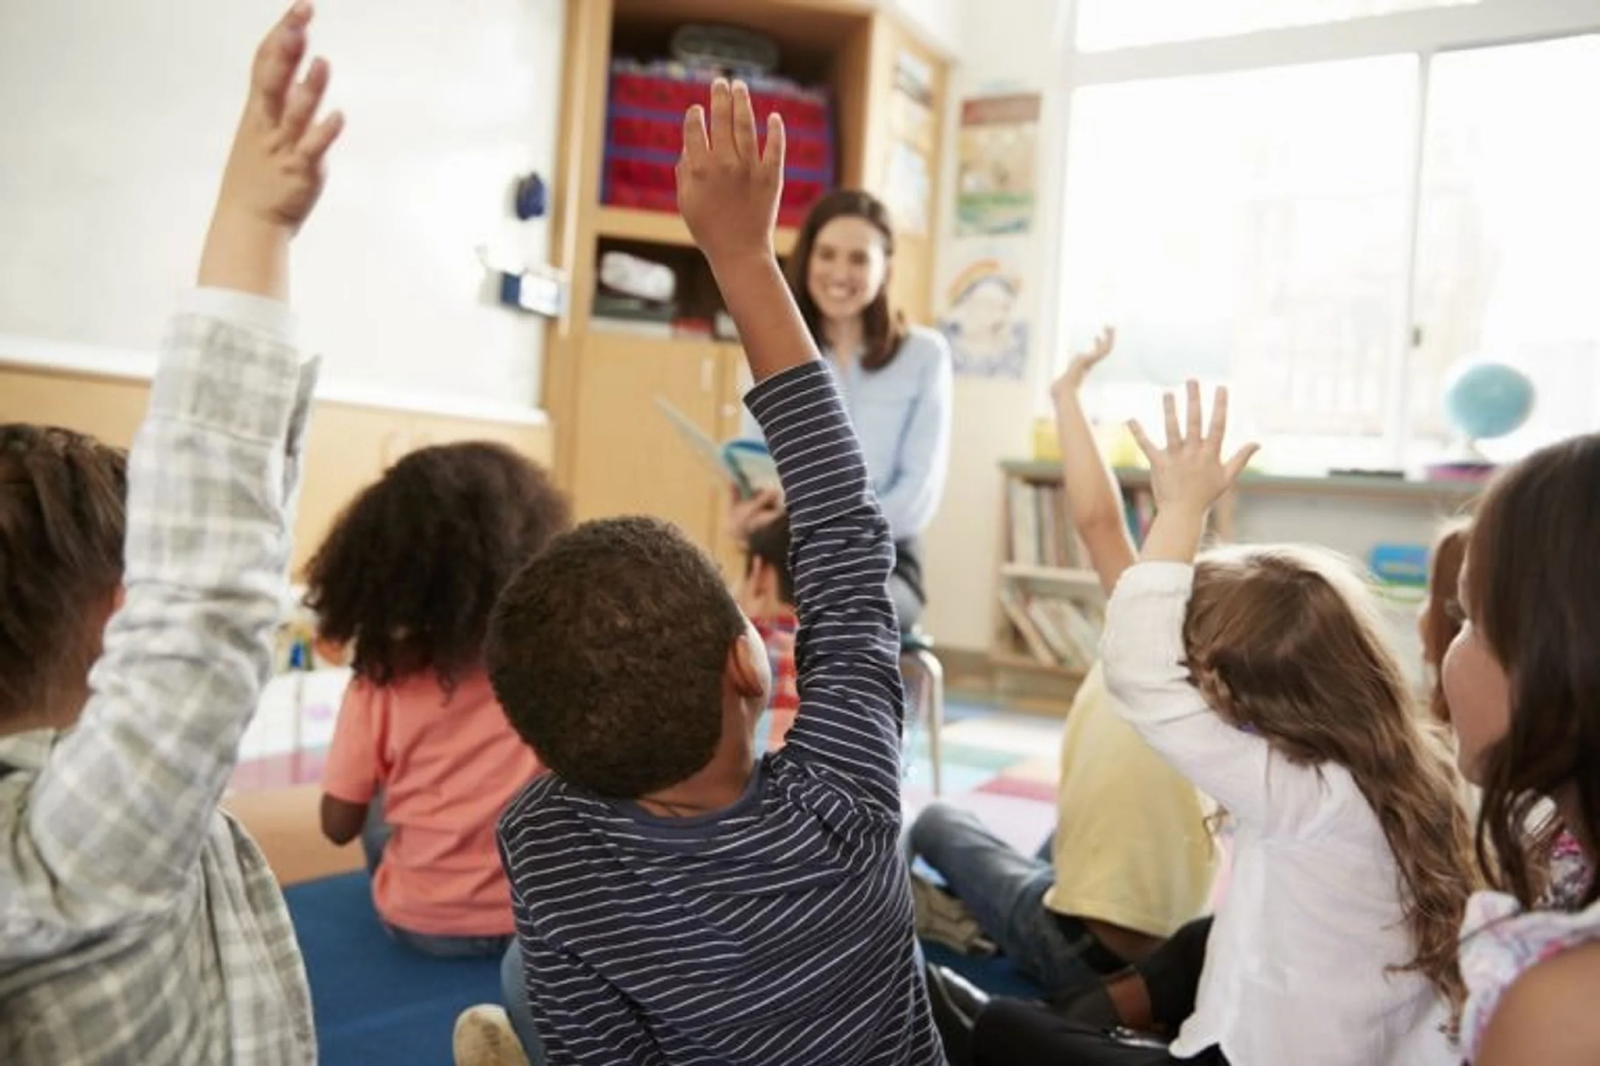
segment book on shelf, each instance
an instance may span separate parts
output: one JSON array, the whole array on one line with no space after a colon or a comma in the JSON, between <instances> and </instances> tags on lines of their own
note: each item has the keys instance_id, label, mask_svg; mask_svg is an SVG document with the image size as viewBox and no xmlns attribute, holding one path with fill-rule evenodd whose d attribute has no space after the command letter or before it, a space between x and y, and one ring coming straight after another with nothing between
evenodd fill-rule
<instances>
[{"instance_id":1,"label":"book on shelf","mask_svg":"<svg viewBox=\"0 0 1600 1066\"><path fill-rule=\"evenodd\" d=\"M1064 488L1060 484L1035 482L1012 477L1007 482L1007 509L1009 529L1009 556L1011 562L1031 566L1066 569L1083 567L1088 555L1067 516Z\"/></svg>"},{"instance_id":2,"label":"book on shelf","mask_svg":"<svg viewBox=\"0 0 1600 1066\"><path fill-rule=\"evenodd\" d=\"M1142 545L1154 518L1155 510L1153 494L1148 487L1123 484L1122 489L1125 518L1129 533L1136 545Z\"/></svg>"},{"instance_id":3,"label":"book on shelf","mask_svg":"<svg viewBox=\"0 0 1600 1066\"><path fill-rule=\"evenodd\" d=\"M1029 593L1011 585L1003 585L999 594L1003 613L1031 655L1042 664L1082 670L1088 669L1098 656L1100 615L1092 606L1068 597Z\"/></svg>"}]
</instances>

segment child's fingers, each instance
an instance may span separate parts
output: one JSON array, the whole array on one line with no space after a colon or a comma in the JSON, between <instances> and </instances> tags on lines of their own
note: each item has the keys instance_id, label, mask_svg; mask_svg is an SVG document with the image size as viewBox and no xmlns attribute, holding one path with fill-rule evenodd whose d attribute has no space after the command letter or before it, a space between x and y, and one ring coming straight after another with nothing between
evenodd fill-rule
<instances>
[{"instance_id":1,"label":"child's fingers","mask_svg":"<svg viewBox=\"0 0 1600 1066\"><path fill-rule=\"evenodd\" d=\"M692 105L685 113L683 132L683 144L681 162L690 166L703 162L709 152L705 110L699 105Z\"/></svg>"},{"instance_id":2,"label":"child's fingers","mask_svg":"<svg viewBox=\"0 0 1600 1066\"><path fill-rule=\"evenodd\" d=\"M1163 408L1166 437L1166 445L1168 450L1176 450L1181 442L1175 397L1171 391L1163 392Z\"/></svg>"},{"instance_id":3,"label":"child's fingers","mask_svg":"<svg viewBox=\"0 0 1600 1066\"><path fill-rule=\"evenodd\" d=\"M1190 379L1186 381L1186 415L1185 442L1202 443L1202 418L1199 383L1195 380Z\"/></svg>"},{"instance_id":4,"label":"child's fingers","mask_svg":"<svg viewBox=\"0 0 1600 1066\"><path fill-rule=\"evenodd\" d=\"M760 159L754 113L751 99L747 85L740 81L734 81L732 89L732 117L733 143L741 160L753 163Z\"/></svg>"},{"instance_id":5,"label":"child's fingers","mask_svg":"<svg viewBox=\"0 0 1600 1066\"><path fill-rule=\"evenodd\" d=\"M1142 426L1137 419L1130 419L1127 423L1127 427L1136 444L1153 464L1162 453L1146 434Z\"/></svg>"},{"instance_id":6,"label":"child's fingers","mask_svg":"<svg viewBox=\"0 0 1600 1066\"><path fill-rule=\"evenodd\" d=\"M764 154L761 159L764 166L774 171L781 177L783 173L786 150L786 134L784 124L780 115L774 112L767 117L767 136Z\"/></svg>"},{"instance_id":7,"label":"child's fingers","mask_svg":"<svg viewBox=\"0 0 1600 1066\"><path fill-rule=\"evenodd\" d=\"M710 147L713 154L728 153L732 147L732 100L730 88L726 80L718 79L712 83L710 106Z\"/></svg>"},{"instance_id":8,"label":"child's fingers","mask_svg":"<svg viewBox=\"0 0 1600 1066\"><path fill-rule=\"evenodd\" d=\"M1215 391L1211 418L1206 442L1220 454L1221 447L1226 431L1228 407L1228 389L1220 385Z\"/></svg>"},{"instance_id":9,"label":"child's fingers","mask_svg":"<svg viewBox=\"0 0 1600 1066\"><path fill-rule=\"evenodd\" d=\"M295 145L300 142L311 122L326 90L330 71L326 61L318 56L311 64L306 76L291 89L281 118L280 131L284 144Z\"/></svg>"},{"instance_id":10,"label":"child's fingers","mask_svg":"<svg viewBox=\"0 0 1600 1066\"><path fill-rule=\"evenodd\" d=\"M1252 459L1259 450L1259 445L1251 443L1241 447L1224 467L1224 472L1229 485L1237 480Z\"/></svg>"},{"instance_id":11,"label":"child's fingers","mask_svg":"<svg viewBox=\"0 0 1600 1066\"><path fill-rule=\"evenodd\" d=\"M265 109L269 118L275 122L284 106L284 101L307 46L306 27L312 15L310 3L300 2L293 5L266 36L258 47L252 66L251 80L255 91L253 96Z\"/></svg>"},{"instance_id":12,"label":"child's fingers","mask_svg":"<svg viewBox=\"0 0 1600 1066\"><path fill-rule=\"evenodd\" d=\"M341 112L335 111L330 113L308 131L301 141L298 150L301 157L311 164L318 163L343 130L344 118Z\"/></svg>"}]
</instances>

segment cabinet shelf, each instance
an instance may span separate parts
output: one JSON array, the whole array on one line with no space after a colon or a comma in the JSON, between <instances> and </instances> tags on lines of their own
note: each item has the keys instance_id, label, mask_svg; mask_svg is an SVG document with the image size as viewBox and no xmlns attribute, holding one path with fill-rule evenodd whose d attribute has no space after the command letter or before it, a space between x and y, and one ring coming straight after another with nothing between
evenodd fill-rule
<instances>
[{"instance_id":1,"label":"cabinet shelf","mask_svg":"<svg viewBox=\"0 0 1600 1066\"><path fill-rule=\"evenodd\" d=\"M694 243L683 220L675 213L615 207L602 207L597 211L596 234L601 238L688 247L693 247ZM775 247L778 255L785 256L792 252L798 232L794 228L780 227L775 234Z\"/></svg>"}]
</instances>

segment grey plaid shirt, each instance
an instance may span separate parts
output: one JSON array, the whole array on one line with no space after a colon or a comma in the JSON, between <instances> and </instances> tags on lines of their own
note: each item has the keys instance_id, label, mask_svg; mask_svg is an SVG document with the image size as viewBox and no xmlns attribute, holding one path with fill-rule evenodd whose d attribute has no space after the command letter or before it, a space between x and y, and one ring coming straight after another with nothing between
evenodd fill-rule
<instances>
[{"instance_id":1,"label":"grey plaid shirt","mask_svg":"<svg viewBox=\"0 0 1600 1066\"><path fill-rule=\"evenodd\" d=\"M257 844L217 807L271 666L271 639L285 603L294 492L315 366L300 364L283 305L238 294L202 291L171 321L146 417L130 454L125 603L106 628L103 654L91 673L92 694L76 729L0 737L0 1062L10 1066L88 1064L305 1064L316 1058L308 985L283 898Z\"/></svg>"}]
</instances>

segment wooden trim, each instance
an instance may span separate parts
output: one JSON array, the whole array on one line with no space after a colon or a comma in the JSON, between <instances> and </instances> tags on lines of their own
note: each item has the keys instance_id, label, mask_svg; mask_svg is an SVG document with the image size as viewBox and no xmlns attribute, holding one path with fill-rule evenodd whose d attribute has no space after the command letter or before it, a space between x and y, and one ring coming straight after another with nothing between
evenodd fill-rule
<instances>
[{"instance_id":1,"label":"wooden trim","mask_svg":"<svg viewBox=\"0 0 1600 1066\"><path fill-rule=\"evenodd\" d=\"M314 404L294 538L293 567L302 567L351 498L403 455L422 446L464 440L493 440L506 444L542 463L550 462L550 430L544 425L512 424L373 408L319 399ZM113 445L128 447L145 415L149 384L144 382L0 367L0 422L21 421L59 425L91 434Z\"/></svg>"},{"instance_id":2,"label":"wooden trim","mask_svg":"<svg viewBox=\"0 0 1600 1066\"><path fill-rule=\"evenodd\" d=\"M595 214L597 237L635 241L681 247L694 247L694 242L680 215L674 213L605 206L599 206ZM774 246L778 256L786 256L792 252L799 231L793 227L778 227L774 234Z\"/></svg>"},{"instance_id":3,"label":"wooden trim","mask_svg":"<svg viewBox=\"0 0 1600 1066\"><path fill-rule=\"evenodd\" d=\"M567 306L562 317L548 325L542 404L554 423L553 469L558 483L570 491L576 475L576 430L581 350L595 287L595 229L604 138L603 117L607 92L613 8L612 0L567 0L563 58L566 68L561 97L555 206L552 217L552 262L570 277Z\"/></svg>"}]
</instances>

